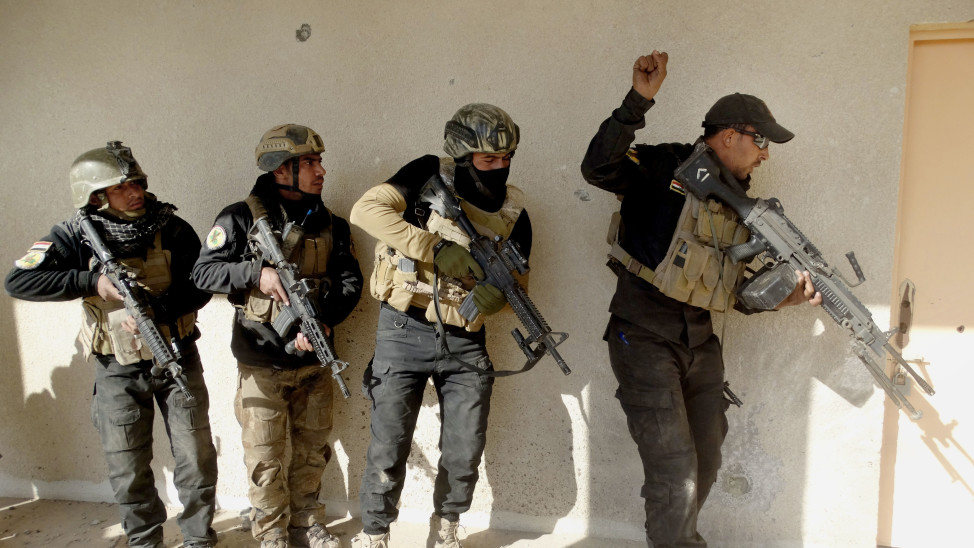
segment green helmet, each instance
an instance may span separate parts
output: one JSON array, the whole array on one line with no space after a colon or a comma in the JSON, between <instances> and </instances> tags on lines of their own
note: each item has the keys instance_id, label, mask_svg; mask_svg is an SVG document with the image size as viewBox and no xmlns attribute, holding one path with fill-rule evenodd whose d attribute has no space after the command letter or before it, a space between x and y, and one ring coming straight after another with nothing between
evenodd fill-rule
<instances>
[{"instance_id":1,"label":"green helmet","mask_svg":"<svg viewBox=\"0 0 974 548\"><path fill-rule=\"evenodd\" d=\"M303 125L291 124L281 124L267 131L262 137L256 148L255 153L258 168L267 172L273 171L289 159L309 154L324 152L325 148L321 137L313 130Z\"/></svg>"},{"instance_id":2,"label":"green helmet","mask_svg":"<svg viewBox=\"0 0 974 548\"><path fill-rule=\"evenodd\" d=\"M505 111L493 105L482 103L473 103L460 108L450 121L446 122L444 151L455 159L464 158L475 152L486 153L508 153L515 150L519 141L519 128Z\"/></svg>"},{"instance_id":3,"label":"green helmet","mask_svg":"<svg viewBox=\"0 0 974 548\"><path fill-rule=\"evenodd\" d=\"M133 156L130 148L122 145L121 141L109 141L105 147L91 150L78 157L73 163L69 172L69 177L72 193L73 206L80 209L89 203L90 198L93 193L130 180L139 180L143 188L147 188L147 177Z\"/></svg>"}]
</instances>

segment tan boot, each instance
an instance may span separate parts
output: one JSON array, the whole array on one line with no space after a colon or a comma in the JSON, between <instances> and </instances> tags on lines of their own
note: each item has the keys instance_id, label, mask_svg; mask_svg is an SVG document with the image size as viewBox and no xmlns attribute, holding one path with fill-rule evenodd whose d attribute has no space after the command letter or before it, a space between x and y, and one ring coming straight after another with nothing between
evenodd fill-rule
<instances>
[{"instance_id":1,"label":"tan boot","mask_svg":"<svg viewBox=\"0 0 974 548\"><path fill-rule=\"evenodd\" d=\"M363 531L352 540L353 546L355 548L389 548L390 536L388 532L376 535L369 535Z\"/></svg>"},{"instance_id":2,"label":"tan boot","mask_svg":"<svg viewBox=\"0 0 974 548\"><path fill-rule=\"evenodd\" d=\"M290 545L293 548L340 548L339 539L330 533L325 526L318 523L314 523L309 527L289 527Z\"/></svg>"},{"instance_id":3,"label":"tan boot","mask_svg":"<svg viewBox=\"0 0 974 548\"><path fill-rule=\"evenodd\" d=\"M434 540L433 548L462 548L457 535L457 529L460 521L452 522L434 513L430 519L430 535Z\"/></svg>"}]
</instances>

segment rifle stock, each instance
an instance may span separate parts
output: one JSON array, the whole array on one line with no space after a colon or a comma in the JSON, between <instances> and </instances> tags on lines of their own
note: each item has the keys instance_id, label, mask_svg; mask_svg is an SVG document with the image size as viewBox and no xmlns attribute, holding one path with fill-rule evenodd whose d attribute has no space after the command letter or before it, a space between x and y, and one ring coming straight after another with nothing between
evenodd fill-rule
<instances>
[{"instance_id":1,"label":"rifle stock","mask_svg":"<svg viewBox=\"0 0 974 548\"><path fill-rule=\"evenodd\" d=\"M675 170L674 177L702 201L712 198L722 201L734 210L751 233L749 241L727 249L727 254L733 261L750 260L760 254L765 266L741 286L739 297L744 304L756 309L771 310L795 288L794 270L809 272L815 288L823 297L822 307L833 321L848 332L854 341L854 351L880 386L899 408L905 408L915 421L922 416L897 389L885 372L885 360L887 355L908 372L927 394L934 395L933 389L888 342L895 331L885 332L877 327L869 311L849 289L866 280L852 252L846 255L857 276L857 282L851 284L839 270L829 265L817 248L785 215L780 203L775 197L767 200L748 197L704 142L700 141L689 158Z\"/></svg>"}]
</instances>

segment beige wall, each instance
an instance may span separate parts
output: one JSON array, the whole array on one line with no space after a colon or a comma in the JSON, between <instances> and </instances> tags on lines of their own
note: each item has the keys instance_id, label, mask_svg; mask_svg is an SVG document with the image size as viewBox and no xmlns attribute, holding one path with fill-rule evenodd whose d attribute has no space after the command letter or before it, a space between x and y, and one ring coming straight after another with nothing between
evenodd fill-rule
<instances>
[{"instance_id":1,"label":"beige wall","mask_svg":"<svg viewBox=\"0 0 974 548\"><path fill-rule=\"evenodd\" d=\"M616 199L585 184L577 168L592 133L627 92L634 56L658 47L670 53L669 74L640 141L693 141L704 112L717 97L738 90L766 98L779 120L799 136L788 145L772 147L772 161L755 175L755 192L779 197L791 217L835 264L853 248L870 281L855 291L882 324L888 318L908 32L912 23L969 20L972 0L772 2L496 1L482 5L458 2L21 2L2 0L0 4L0 185L6 197L0 222L0 255L8 266L51 226L71 213L66 171L77 154L116 138L133 148L156 192L204 235L220 207L245 196L256 174L252 149L263 130L287 120L315 127L327 141L325 203L344 216L360 194L417 155L440 152L442 124L462 103L482 101L500 104L521 125L523 137L511 180L526 190L536 232L531 294L553 327L571 334L562 351L575 373L565 378L549 360L527 375L498 381L484 468L474 507L464 520L523 530L589 530L599 535L641 538L641 469L617 402L601 336L614 279L604 265L604 231ZM723 472L701 519L700 531L719 546L875 546L882 394L849 351L848 339L819 311L804 309L727 321L725 351L728 377L747 405L731 411ZM0 386L0 495L108 500L105 470L88 414L92 374L73 340L78 330L78 303L26 304L2 295L0 301L3 382ZM238 429L231 412L235 364L228 350L229 304L217 297L201 314L202 351L213 402L211 418L220 448L220 501L228 507L246 504ZM339 456L324 478L331 512L357 511L357 494L368 438L368 402L358 394L337 405L335 440ZM435 400L428 397L415 443L403 506L403 519L426 519L436 458ZM347 376L356 383L372 351L376 303L367 295L339 332L337 350L354 365ZM514 368L521 358L508 334L516 320L500 318L490 324L489 347L497 365ZM370 270L372 239L355 229L362 269ZM169 475L172 463L159 441L157 469ZM299 43L294 31L310 24L311 38Z\"/></svg>"}]
</instances>

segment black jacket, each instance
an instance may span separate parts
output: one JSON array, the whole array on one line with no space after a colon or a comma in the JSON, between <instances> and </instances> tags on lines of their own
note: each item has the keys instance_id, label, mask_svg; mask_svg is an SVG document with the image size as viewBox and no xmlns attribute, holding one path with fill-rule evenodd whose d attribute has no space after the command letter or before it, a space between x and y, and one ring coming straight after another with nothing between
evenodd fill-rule
<instances>
[{"instance_id":1,"label":"black jacket","mask_svg":"<svg viewBox=\"0 0 974 548\"><path fill-rule=\"evenodd\" d=\"M648 267L655 269L663 258L673 237L686 197L672 188L673 172L692 152L692 145L675 143L652 146L640 145L636 147L637 163L627 156L637 130L645 127L645 114L656 102L642 97L634 90L630 90L623 102L601 126L590 144L581 166L582 175L590 184L622 196L621 214L625 232L620 244L627 252ZM628 272L619 274L616 291L610 305L610 312L669 340L695 346L707 340L713 334L710 312L664 296L656 287Z\"/></svg>"},{"instance_id":2,"label":"black jacket","mask_svg":"<svg viewBox=\"0 0 974 548\"><path fill-rule=\"evenodd\" d=\"M331 280L330 291L320 295L316 304L320 315L319 320L333 329L350 314L360 298L363 284L361 270L352 250L350 230L347 221L330 212L316 196L293 202L281 199L275 187L272 174L267 173L259 177L251 193L258 196L268 212L272 226L278 230L291 219L303 224L307 234L314 234L332 226L333 248L328 264L328 274ZM225 207L216 218L213 226L222 228L226 235L226 241L218 246L209 242L203 249L193 270L193 279L199 288L210 293L228 294L231 300L242 299L250 289L258 287L261 264L257 264L249 253L247 236L255 221L249 207L245 202L238 202ZM316 355L310 352L297 356L286 353L284 349L287 342L278 336L270 324L248 320L241 309L236 309L231 344L233 356L247 365L288 369L319 363Z\"/></svg>"},{"instance_id":3,"label":"black jacket","mask_svg":"<svg viewBox=\"0 0 974 548\"><path fill-rule=\"evenodd\" d=\"M47 248L37 266L29 269L16 267L9 272L5 281L5 288L8 294L16 298L31 301L62 301L97 296L97 281L100 274L88 268L94 251L83 242L80 230L73 221L64 221L54 226L48 235L34 245ZM171 252L171 285L160 297L148 298L156 320L160 322L171 322L186 314L199 310L211 299L210 295L197 289L191 279L190 274L201 248L200 240L191 226L181 218L173 215L161 230L162 248ZM118 259L130 258L119 256Z\"/></svg>"}]
</instances>

